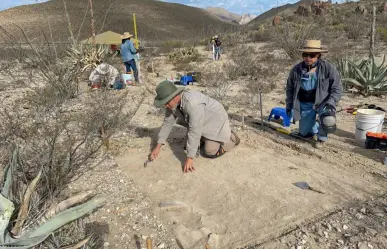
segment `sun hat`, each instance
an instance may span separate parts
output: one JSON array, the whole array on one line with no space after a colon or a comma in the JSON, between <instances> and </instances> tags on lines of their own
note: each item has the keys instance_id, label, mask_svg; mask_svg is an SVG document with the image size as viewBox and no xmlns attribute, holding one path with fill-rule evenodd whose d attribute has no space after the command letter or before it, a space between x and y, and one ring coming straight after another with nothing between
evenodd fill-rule
<instances>
[{"instance_id":1,"label":"sun hat","mask_svg":"<svg viewBox=\"0 0 387 249\"><path fill-rule=\"evenodd\" d=\"M176 87L173 82L169 81L161 81L163 82L159 83L156 89L157 96L155 97L154 104L157 107L161 107L168 103L171 100L185 89L185 88L180 87Z\"/></svg>"},{"instance_id":2,"label":"sun hat","mask_svg":"<svg viewBox=\"0 0 387 249\"><path fill-rule=\"evenodd\" d=\"M300 52L315 53L326 53L329 51L327 50L322 48L321 41L319 40L306 40L302 49L299 49Z\"/></svg>"},{"instance_id":3,"label":"sun hat","mask_svg":"<svg viewBox=\"0 0 387 249\"><path fill-rule=\"evenodd\" d=\"M121 39L128 39L134 36L132 35L128 32L124 32L124 33L125 34L121 35Z\"/></svg>"}]
</instances>

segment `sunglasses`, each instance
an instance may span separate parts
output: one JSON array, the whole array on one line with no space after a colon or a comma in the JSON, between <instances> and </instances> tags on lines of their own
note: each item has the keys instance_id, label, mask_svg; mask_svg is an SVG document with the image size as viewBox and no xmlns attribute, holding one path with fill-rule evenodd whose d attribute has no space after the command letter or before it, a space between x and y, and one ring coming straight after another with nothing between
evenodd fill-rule
<instances>
[{"instance_id":1,"label":"sunglasses","mask_svg":"<svg viewBox=\"0 0 387 249\"><path fill-rule=\"evenodd\" d=\"M316 58L318 55L318 53L302 53L302 57L306 58L307 57L312 58Z\"/></svg>"}]
</instances>

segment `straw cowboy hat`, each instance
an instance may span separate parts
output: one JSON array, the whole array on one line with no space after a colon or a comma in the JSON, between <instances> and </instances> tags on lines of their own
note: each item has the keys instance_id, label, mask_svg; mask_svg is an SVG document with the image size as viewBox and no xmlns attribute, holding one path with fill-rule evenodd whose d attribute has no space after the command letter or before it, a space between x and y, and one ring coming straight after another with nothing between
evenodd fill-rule
<instances>
[{"instance_id":1,"label":"straw cowboy hat","mask_svg":"<svg viewBox=\"0 0 387 249\"><path fill-rule=\"evenodd\" d=\"M162 81L156 88L156 90L157 96L155 97L154 104L157 107L161 107L168 103L172 99L183 91L184 91L184 88L180 87L179 88L175 86L173 82L169 81Z\"/></svg>"},{"instance_id":2,"label":"straw cowboy hat","mask_svg":"<svg viewBox=\"0 0 387 249\"><path fill-rule=\"evenodd\" d=\"M298 50L301 52L314 53L326 53L329 51L327 50L322 48L321 41L319 40L306 40L302 49Z\"/></svg>"},{"instance_id":3,"label":"straw cowboy hat","mask_svg":"<svg viewBox=\"0 0 387 249\"><path fill-rule=\"evenodd\" d=\"M124 32L124 33L125 34L121 35L121 39L128 39L134 36L132 35L128 32Z\"/></svg>"}]
</instances>

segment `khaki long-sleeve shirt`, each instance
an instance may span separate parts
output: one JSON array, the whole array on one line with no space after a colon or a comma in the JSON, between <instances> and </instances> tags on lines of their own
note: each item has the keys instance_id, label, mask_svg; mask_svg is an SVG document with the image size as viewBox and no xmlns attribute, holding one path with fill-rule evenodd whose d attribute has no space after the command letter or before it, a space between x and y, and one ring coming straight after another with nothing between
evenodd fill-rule
<instances>
[{"instance_id":1,"label":"khaki long-sleeve shirt","mask_svg":"<svg viewBox=\"0 0 387 249\"><path fill-rule=\"evenodd\" d=\"M174 125L178 120L188 128L187 151L187 157L194 158L197 152L200 142L200 138L204 137L210 140L226 143L230 140L231 132L229 124L228 115L221 103L197 91L191 90L186 90L181 93L181 104L174 110L166 109L166 112L164 122L159 133L158 144L165 144Z\"/></svg>"}]
</instances>

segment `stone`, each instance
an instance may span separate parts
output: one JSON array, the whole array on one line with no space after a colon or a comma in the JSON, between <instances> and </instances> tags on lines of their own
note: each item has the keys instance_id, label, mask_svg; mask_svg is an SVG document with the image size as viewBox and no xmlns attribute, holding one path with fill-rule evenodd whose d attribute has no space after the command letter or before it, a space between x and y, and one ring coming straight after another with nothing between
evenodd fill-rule
<instances>
[{"instance_id":1,"label":"stone","mask_svg":"<svg viewBox=\"0 0 387 249\"><path fill-rule=\"evenodd\" d=\"M379 233L374 229L370 228L366 228L367 233L373 237L374 237Z\"/></svg>"},{"instance_id":2,"label":"stone","mask_svg":"<svg viewBox=\"0 0 387 249\"><path fill-rule=\"evenodd\" d=\"M210 248L217 249L218 249L219 245L219 236L217 234L211 233L209 236L208 245L209 243Z\"/></svg>"},{"instance_id":3,"label":"stone","mask_svg":"<svg viewBox=\"0 0 387 249\"><path fill-rule=\"evenodd\" d=\"M366 208L363 208L359 211L363 214L366 215L367 213L367 212Z\"/></svg>"},{"instance_id":4,"label":"stone","mask_svg":"<svg viewBox=\"0 0 387 249\"><path fill-rule=\"evenodd\" d=\"M347 225L343 225L343 229L346 230L350 229L349 228Z\"/></svg>"},{"instance_id":5,"label":"stone","mask_svg":"<svg viewBox=\"0 0 387 249\"><path fill-rule=\"evenodd\" d=\"M279 16L275 16L273 19L272 24L273 26L277 26L281 24L281 17Z\"/></svg>"},{"instance_id":6,"label":"stone","mask_svg":"<svg viewBox=\"0 0 387 249\"><path fill-rule=\"evenodd\" d=\"M337 242L341 245L345 244L343 243L345 242L341 239L340 238Z\"/></svg>"},{"instance_id":7,"label":"stone","mask_svg":"<svg viewBox=\"0 0 387 249\"><path fill-rule=\"evenodd\" d=\"M165 243L160 243L158 246L159 249L164 249L165 247Z\"/></svg>"},{"instance_id":8,"label":"stone","mask_svg":"<svg viewBox=\"0 0 387 249\"><path fill-rule=\"evenodd\" d=\"M357 246L358 249L369 249L369 248L367 244L368 243L363 242L359 242Z\"/></svg>"},{"instance_id":9,"label":"stone","mask_svg":"<svg viewBox=\"0 0 387 249\"><path fill-rule=\"evenodd\" d=\"M356 14L367 15L368 13L368 12L367 8L363 5L360 5L356 7L355 12Z\"/></svg>"},{"instance_id":10,"label":"stone","mask_svg":"<svg viewBox=\"0 0 387 249\"><path fill-rule=\"evenodd\" d=\"M329 238L328 233L329 232L324 231L323 234L324 232L324 237L327 238Z\"/></svg>"},{"instance_id":11,"label":"stone","mask_svg":"<svg viewBox=\"0 0 387 249\"><path fill-rule=\"evenodd\" d=\"M360 213L358 213L354 216L358 219L364 219L364 216Z\"/></svg>"}]
</instances>

